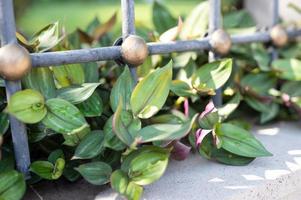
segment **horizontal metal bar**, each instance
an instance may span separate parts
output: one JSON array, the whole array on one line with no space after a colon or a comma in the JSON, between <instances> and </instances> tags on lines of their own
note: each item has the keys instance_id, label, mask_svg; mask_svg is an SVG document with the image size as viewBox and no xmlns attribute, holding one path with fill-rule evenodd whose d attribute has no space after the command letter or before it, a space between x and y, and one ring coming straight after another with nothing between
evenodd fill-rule
<instances>
[{"instance_id":1,"label":"horizontal metal bar","mask_svg":"<svg viewBox=\"0 0 301 200\"><path fill-rule=\"evenodd\" d=\"M259 32L257 33L245 35L235 35L231 36L232 43L235 44L251 43L254 42L269 42L271 40L270 36L268 32Z\"/></svg>"},{"instance_id":2,"label":"horizontal metal bar","mask_svg":"<svg viewBox=\"0 0 301 200\"><path fill-rule=\"evenodd\" d=\"M55 52L37 53L35 53L31 54L32 64L33 67L38 67L53 66L66 64L81 63L92 62L108 60L113 60L117 59L121 57L120 48L119 46L113 46L111 47L106 47L87 49L72 50Z\"/></svg>"},{"instance_id":3,"label":"horizontal metal bar","mask_svg":"<svg viewBox=\"0 0 301 200\"><path fill-rule=\"evenodd\" d=\"M121 50L119 46L115 46L111 47L105 47L89 49L85 49L64 51L55 52L37 53L32 53L31 55L33 67L53 66L65 64L80 63L100 61L109 60L113 60L117 59L121 57ZM167 54L175 52L186 52L191 51L210 50L209 38L202 38L204 39L196 40L180 41L161 43L148 43L149 53L150 55L163 54ZM271 39L268 32L260 32L252 34L236 35L231 36L232 42L233 44L237 44L257 42L269 42ZM301 36L301 29L296 30L288 30L287 32L289 37L293 38Z\"/></svg>"},{"instance_id":4,"label":"horizontal metal bar","mask_svg":"<svg viewBox=\"0 0 301 200\"><path fill-rule=\"evenodd\" d=\"M162 54L166 54L174 52L180 52L195 51L199 51L203 49L210 49L209 38L205 38L200 40L179 41L162 43L148 43L148 46L150 55Z\"/></svg>"}]
</instances>

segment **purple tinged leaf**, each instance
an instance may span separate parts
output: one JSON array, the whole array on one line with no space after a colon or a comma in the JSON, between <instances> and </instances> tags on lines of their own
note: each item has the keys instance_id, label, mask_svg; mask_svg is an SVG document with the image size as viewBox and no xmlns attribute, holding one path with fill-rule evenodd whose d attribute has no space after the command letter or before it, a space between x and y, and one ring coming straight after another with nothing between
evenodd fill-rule
<instances>
[{"instance_id":1,"label":"purple tinged leaf","mask_svg":"<svg viewBox=\"0 0 301 200\"><path fill-rule=\"evenodd\" d=\"M196 138L196 146L198 147L202 142L205 137L211 132L212 132L212 129L205 129L199 128L196 132L195 134ZM201 119L205 117L207 115L213 112L215 112L218 110L215 107L213 102L211 100L206 106L204 111L200 114L199 119Z\"/></svg>"},{"instance_id":2,"label":"purple tinged leaf","mask_svg":"<svg viewBox=\"0 0 301 200\"><path fill-rule=\"evenodd\" d=\"M171 157L176 160L180 161L185 160L188 156L191 150L191 147L188 146L184 144L179 141L174 141L173 144L173 148L171 152Z\"/></svg>"},{"instance_id":3,"label":"purple tinged leaf","mask_svg":"<svg viewBox=\"0 0 301 200\"><path fill-rule=\"evenodd\" d=\"M212 132L214 143L215 145L219 150L222 146L222 142L217 135L215 131L215 129L213 129Z\"/></svg>"},{"instance_id":4,"label":"purple tinged leaf","mask_svg":"<svg viewBox=\"0 0 301 200\"><path fill-rule=\"evenodd\" d=\"M283 101L285 105L289 107L291 104L291 99L289 95L285 93L284 92L281 96L282 100Z\"/></svg>"},{"instance_id":5,"label":"purple tinged leaf","mask_svg":"<svg viewBox=\"0 0 301 200\"><path fill-rule=\"evenodd\" d=\"M184 113L186 117L189 117L189 100L187 99L185 99L184 104Z\"/></svg>"},{"instance_id":6,"label":"purple tinged leaf","mask_svg":"<svg viewBox=\"0 0 301 200\"><path fill-rule=\"evenodd\" d=\"M211 100L206 106L204 111L201 113L200 118L201 119L207 115L207 114L217 111L217 109L215 107L213 102Z\"/></svg>"},{"instance_id":7,"label":"purple tinged leaf","mask_svg":"<svg viewBox=\"0 0 301 200\"><path fill-rule=\"evenodd\" d=\"M196 146L202 145L201 144L202 142L205 137L211 132L212 132L212 130L200 129L199 128L196 132Z\"/></svg>"}]
</instances>

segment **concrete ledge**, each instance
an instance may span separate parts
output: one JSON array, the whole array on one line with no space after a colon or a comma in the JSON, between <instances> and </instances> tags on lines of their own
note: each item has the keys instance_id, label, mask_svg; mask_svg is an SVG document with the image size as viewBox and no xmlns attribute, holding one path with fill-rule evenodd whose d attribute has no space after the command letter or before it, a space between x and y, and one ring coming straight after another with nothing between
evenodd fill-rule
<instances>
[{"instance_id":1,"label":"concrete ledge","mask_svg":"<svg viewBox=\"0 0 301 200\"><path fill-rule=\"evenodd\" d=\"M197 155L192 155L186 160L182 162L171 161L168 169L163 178L157 182L145 188L143 199L148 200L181 200L185 199L194 200L198 200L202 199L207 200L252 200L256 199L261 200L301 200L301 127L298 123L281 123L260 127L255 127L253 131L257 138L261 140L268 150L274 154L273 157L257 159L247 166L239 167L228 166L219 164L203 159ZM86 184L83 180L75 184L66 183L61 181L57 183L44 183L33 187L46 200L72 199L89 200L107 200L120 199L117 194L107 187L97 187ZM31 200L40 199L32 191L27 194L25 200Z\"/></svg>"}]
</instances>

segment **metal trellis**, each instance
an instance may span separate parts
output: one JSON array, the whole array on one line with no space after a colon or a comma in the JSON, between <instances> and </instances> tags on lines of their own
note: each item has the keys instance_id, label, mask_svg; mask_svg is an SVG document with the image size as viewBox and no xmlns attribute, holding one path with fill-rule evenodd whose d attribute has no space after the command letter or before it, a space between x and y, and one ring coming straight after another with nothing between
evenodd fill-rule
<instances>
[{"instance_id":1,"label":"metal trellis","mask_svg":"<svg viewBox=\"0 0 301 200\"><path fill-rule=\"evenodd\" d=\"M113 46L109 47L86 49L53 52L37 53L30 54L31 57L32 67L40 67L55 66L65 64L81 63L108 60L114 60L122 58L121 50L121 46ZM210 9L209 32L209 36L198 40L179 41L160 43L147 43L149 55L162 54L167 54L175 52L181 52L194 51L209 50L209 60L212 61L218 59L219 55L214 52L210 43L210 35L220 28L222 28L221 23L222 18L221 13L221 0L209 0ZM30 159L27 136L25 125L10 115L11 130L14 147L14 151L18 170L28 176L29 172ZM15 34L16 31L13 10L13 0L0 0L0 26L1 46L17 42ZM123 19L122 28L122 37L124 41L129 35L135 34L135 15L134 8L135 4L134 0L121 0L122 14ZM237 44L257 42L268 42L272 40L269 30L264 32L258 32L253 34L233 35L231 37L232 44ZM7 96L8 100L12 94L21 89L21 81L5 81ZM273 0L273 22L272 27L278 23L279 19L279 14L278 10L279 4L279 0ZM294 38L301 35L301 29L296 30L287 30L286 33L289 38ZM213 100L217 106L222 104L221 90L218 90ZM131 72L136 81L136 68L132 66ZM276 49L274 47L272 55L273 58L277 57Z\"/></svg>"}]
</instances>

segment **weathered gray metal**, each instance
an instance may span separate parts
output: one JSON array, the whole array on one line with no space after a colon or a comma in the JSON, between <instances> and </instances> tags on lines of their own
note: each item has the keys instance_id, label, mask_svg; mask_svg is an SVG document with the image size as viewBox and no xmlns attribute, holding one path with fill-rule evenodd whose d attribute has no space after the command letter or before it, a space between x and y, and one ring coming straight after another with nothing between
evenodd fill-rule
<instances>
[{"instance_id":1,"label":"weathered gray metal","mask_svg":"<svg viewBox=\"0 0 301 200\"><path fill-rule=\"evenodd\" d=\"M122 16L123 16L122 25L122 36L123 40L130 35L135 35L136 31L135 30L135 4L134 0L121 0ZM137 82L137 71L135 66L131 66L130 64L130 69L133 79L134 77L135 82Z\"/></svg>"},{"instance_id":2,"label":"weathered gray metal","mask_svg":"<svg viewBox=\"0 0 301 200\"><path fill-rule=\"evenodd\" d=\"M222 28L221 19L222 21L221 6L221 0L209 0L209 37L217 30L221 28ZM214 91L217 93L213 97L212 99L215 106L218 107L222 105L222 90L221 88ZM209 53L209 62L212 62L219 59L219 54L218 56L215 52L211 50Z\"/></svg>"},{"instance_id":3,"label":"weathered gray metal","mask_svg":"<svg viewBox=\"0 0 301 200\"><path fill-rule=\"evenodd\" d=\"M17 168L23 173L27 176L29 176L28 169L29 171L30 159L28 143L27 134L25 125L12 116L9 116L11 130L15 156ZM16 32L12 0L0 0L0 28L1 46L13 43L17 43L15 34ZM21 90L21 81L5 81L7 99L9 99L11 95L15 93L16 91Z\"/></svg>"},{"instance_id":4,"label":"weathered gray metal","mask_svg":"<svg viewBox=\"0 0 301 200\"><path fill-rule=\"evenodd\" d=\"M122 32L123 38L127 37L129 35L133 35L136 33L135 28L135 4L134 0L121 0L122 16Z\"/></svg>"},{"instance_id":5,"label":"weathered gray metal","mask_svg":"<svg viewBox=\"0 0 301 200\"><path fill-rule=\"evenodd\" d=\"M53 66L65 64L80 63L100 61L109 60L113 60L117 59L121 57L121 50L119 46L114 46L112 47L104 47L89 49L85 49L64 51L56 52L34 53L31 54L32 62L33 67L38 67ZM210 50L211 48L209 41L209 38L204 38L199 40L179 41L172 42L158 43L147 43L149 50L149 55L167 54L175 52L184 52L193 51ZM256 42L270 42L271 38L269 32L268 31L264 32L257 32L252 34L236 35L232 35L231 38L233 44L240 44ZM290 39L295 38L301 35L301 29L296 30L288 30L287 33Z\"/></svg>"}]
</instances>

